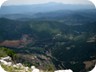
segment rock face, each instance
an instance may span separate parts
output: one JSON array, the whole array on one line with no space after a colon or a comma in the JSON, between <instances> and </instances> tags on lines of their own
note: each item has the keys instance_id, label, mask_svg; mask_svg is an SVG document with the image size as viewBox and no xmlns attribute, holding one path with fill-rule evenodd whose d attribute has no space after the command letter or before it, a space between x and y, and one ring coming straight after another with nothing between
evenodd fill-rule
<instances>
[{"instance_id":1,"label":"rock face","mask_svg":"<svg viewBox=\"0 0 96 72\"><path fill-rule=\"evenodd\" d=\"M32 72L39 72L41 71L34 66L31 66Z\"/></svg>"},{"instance_id":2,"label":"rock face","mask_svg":"<svg viewBox=\"0 0 96 72\"><path fill-rule=\"evenodd\" d=\"M6 60L11 60L11 57L7 56L8 57L3 57L0 59L0 63L1 64L5 66L9 68L11 67L11 69L15 70L11 72L16 72L14 71L19 72L41 72L41 71L41 70L35 67L36 66L32 66L30 67L32 68L26 67L21 63L19 63L15 64L11 62L7 62ZM1 67L1 65L0 66L0 72L8 72L6 71ZM46 71L42 71L43 72L44 72ZM7 71L9 72L11 71Z\"/></svg>"},{"instance_id":3,"label":"rock face","mask_svg":"<svg viewBox=\"0 0 96 72\"><path fill-rule=\"evenodd\" d=\"M39 69L34 66L31 66L31 68L28 67L25 67L23 64L20 63L15 64L11 62L8 62L6 60L11 60L11 57L8 56L7 57L4 57L0 59L0 72L8 72L4 70L1 66L2 63L4 65L9 67L12 67L14 71L16 71L16 72L48 72L48 71L44 71ZM53 72L73 72L71 69L66 69L66 70L57 70ZM96 64L95 67L93 68L94 69L88 72L96 72ZM14 69L18 69L18 70L14 70ZM20 70L19 70L20 69ZM22 71L21 71L22 70Z\"/></svg>"},{"instance_id":4,"label":"rock face","mask_svg":"<svg viewBox=\"0 0 96 72\"><path fill-rule=\"evenodd\" d=\"M74 72L70 69L66 70L59 70L53 72Z\"/></svg>"}]
</instances>

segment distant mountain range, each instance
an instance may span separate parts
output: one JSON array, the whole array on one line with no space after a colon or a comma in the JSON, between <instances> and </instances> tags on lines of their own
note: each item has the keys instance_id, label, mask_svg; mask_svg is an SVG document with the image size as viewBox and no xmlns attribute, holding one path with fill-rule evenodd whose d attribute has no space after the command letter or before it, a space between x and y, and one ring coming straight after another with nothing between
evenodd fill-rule
<instances>
[{"instance_id":1,"label":"distant mountain range","mask_svg":"<svg viewBox=\"0 0 96 72\"><path fill-rule=\"evenodd\" d=\"M29 13L24 13L20 14L22 13L10 14L2 14L1 13L0 18L6 18L14 20L28 20L33 19L46 20L59 20L57 19L62 20L66 20L67 22L67 18L69 21L70 19L75 20L79 19L81 22L82 20L87 21L85 20L90 21L91 20L92 21L96 20L94 17L96 17L96 10L94 9L85 9L83 10L59 10L48 12L41 12L35 13L27 12Z\"/></svg>"},{"instance_id":2,"label":"distant mountain range","mask_svg":"<svg viewBox=\"0 0 96 72\"><path fill-rule=\"evenodd\" d=\"M80 4L79 5L77 4L72 5L74 4L68 4L56 3L52 2L50 3L40 4L26 5L21 5L7 6L2 6L2 8L0 10L0 14L30 14L28 13L32 14L40 12L49 12L59 10L75 10L88 9L94 9L94 5L89 4L91 5L87 4L86 5Z\"/></svg>"}]
</instances>

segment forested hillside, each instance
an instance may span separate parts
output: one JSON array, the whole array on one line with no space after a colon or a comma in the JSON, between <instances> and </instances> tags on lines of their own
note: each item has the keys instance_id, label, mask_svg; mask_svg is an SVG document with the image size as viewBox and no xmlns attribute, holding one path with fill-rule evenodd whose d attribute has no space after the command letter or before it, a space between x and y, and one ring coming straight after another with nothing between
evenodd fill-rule
<instances>
[{"instance_id":1,"label":"forested hillside","mask_svg":"<svg viewBox=\"0 0 96 72\"><path fill-rule=\"evenodd\" d=\"M71 13L70 11L68 14L64 14L64 11L60 11L45 13L46 14L40 13L33 15L37 17L33 18L20 18L16 19L0 18L0 46L2 47L6 47L9 49L11 49L16 52L18 57L16 57L15 61L18 62L24 63L26 65L31 66L29 65L34 65L38 67L46 70L47 68L50 72L50 70L59 69L64 69L69 68L73 70L75 72L85 72L89 70L93 67L96 62L96 20L95 11L93 10L88 12L86 11L74 11ZM14 17L14 14L13 15Z\"/></svg>"}]
</instances>

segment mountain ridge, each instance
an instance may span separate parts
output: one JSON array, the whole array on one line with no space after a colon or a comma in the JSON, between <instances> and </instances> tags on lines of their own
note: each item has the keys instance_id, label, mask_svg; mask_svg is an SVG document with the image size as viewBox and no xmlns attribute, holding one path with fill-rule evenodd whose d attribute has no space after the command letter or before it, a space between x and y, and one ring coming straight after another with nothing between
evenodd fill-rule
<instances>
[{"instance_id":1,"label":"mountain ridge","mask_svg":"<svg viewBox=\"0 0 96 72\"><path fill-rule=\"evenodd\" d=\"M74 4L75 5L71 4L65 4L59 3L55 3L51 2L53 3L38 4L28 5L16 5L6 6L2 6L0 10L0 14L17 14L15 13L20 14L22 14L30 12L33 13L44 12L42 13L47 12L49 12L59 10L78 10L81 9L79 10L86 9L94 9L95 8L94 5L89 4L91 5L88 4L84 5L85 4L78 4L80 5Z\"/></svg>"}]
</instances>

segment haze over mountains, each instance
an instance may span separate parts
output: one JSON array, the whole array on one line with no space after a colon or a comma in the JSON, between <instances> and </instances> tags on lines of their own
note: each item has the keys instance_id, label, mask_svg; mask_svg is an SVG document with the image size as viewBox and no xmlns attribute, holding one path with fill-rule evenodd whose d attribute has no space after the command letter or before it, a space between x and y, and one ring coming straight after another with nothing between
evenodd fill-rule
<instances>
[{"instance_id":1,"label":"haze over mountains","mask_svg":"<svg viewBox=\"0 0 96 72\"><path fill-rule=\"evenodd\" d=\"M0 14L20 14L33 13L44 12L42 13L47 12L59 10L75 10L88 9L94 9L95 8L94 5L90 4L78 4L80 5L76 4L65 4L61 3L49 2L51 3L40 4L26 5L22 5L8 6L2 6L2 8L0 10Z\"/></svg>"}]
</instances>

